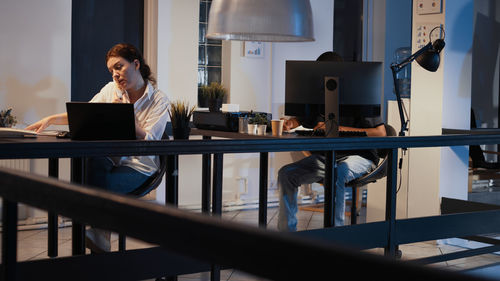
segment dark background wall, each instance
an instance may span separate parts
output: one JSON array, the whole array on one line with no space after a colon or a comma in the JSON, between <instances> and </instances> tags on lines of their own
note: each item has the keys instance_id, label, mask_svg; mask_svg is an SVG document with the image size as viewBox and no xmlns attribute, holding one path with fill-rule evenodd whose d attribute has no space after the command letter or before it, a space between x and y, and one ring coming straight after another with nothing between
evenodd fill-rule
<instances>
[{"instance_id":1,"label":"dark background wall","mask_svg":"<svg viewBox=\"0 0 500 281\"><path fill-rule=\"evenodd\" d=\"M363 0L335 0L334 9L334 35L333 50L340 54L345 61L362 61L362 36L363 32L362 28Z\"/></svg>"},{"instance_id":2,"label":"dark background wall","mask_svg":"<svg viewBox=\"0 0 500 281\"><path fill-rule=\"evenodd\" d=\"M107 83L112 80L105 63L106 52L115 44L123 42L131 43L143 51L144 0L72 0L72 56L71 67L72 74L71 85L71 101L88 101Z\"/></svg>"}]
</instances>

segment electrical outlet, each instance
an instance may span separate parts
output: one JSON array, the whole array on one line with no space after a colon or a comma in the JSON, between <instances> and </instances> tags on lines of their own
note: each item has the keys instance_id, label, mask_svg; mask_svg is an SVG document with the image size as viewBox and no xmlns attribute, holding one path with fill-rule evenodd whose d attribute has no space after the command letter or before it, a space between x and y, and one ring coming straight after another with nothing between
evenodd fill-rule
<instances>
[{"instance_id":1,"label":"electrical outlet","mask_svg":"<svg viewBox=\"0 0 500 281\"><path fill-rule=\"evenodd\" d=\"M442 12L442 1L440 0L417 0L417 15L436 14L441 14Z\"/></svg>"},{"instance_id":2,"label":"electrical outlet","mask_svg":"<svg viewBox=\"0 0 500 281\"><path fill-rule=\"evenodd\" d=\"M417 50L423 47L429 43L429 40L433 42L437 39L442 38L443 36L442 32L442 24L438 23L419 23L416 27L416 31L414 41L416 51ZM437 27L441 27L434 30L434 31L432 30ZM432 37L428 37L430 33ZM431 31L433 31L432 34L431 33Z\"/></svg>"}]
</instances>

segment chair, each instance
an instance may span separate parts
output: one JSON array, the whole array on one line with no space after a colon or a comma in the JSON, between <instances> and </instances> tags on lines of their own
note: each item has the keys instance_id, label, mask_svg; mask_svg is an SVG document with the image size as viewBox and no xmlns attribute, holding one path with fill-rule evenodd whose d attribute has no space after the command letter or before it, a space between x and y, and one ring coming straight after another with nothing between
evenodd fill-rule
<instances>
[{"instance_id":1,"label":"chair","mask_svg":"<svg viewBox=\"0 0 500 281\"><path fill-rule=\"evenodd\" d=\"M379 150L379 155L382 159L378 164L376 168L369 173L362 176L347 183L345 187L351 187L352 189L351 217L351 225L357 224L357 218L358 214L357 210L358 198L357 193L357 189L370 183L373 183L380 179L385 177L387 173L388 151L386 150ZM395 136L397 135L395 130L392 126L385 124L386 134L388 136Z\"/></svg>"},{"instance_id":2,"label":"chair","mask_svg":"<svg viewBox=\"0 0 500 281\"><path fill-rule=\"evenodd\" d=\"M158 169L152 176L148 178L148 180L139 187L127 194L136 197L142 197L146 195L158 187L162 180L167 168L167 155L159 155L160 165ZM126 245L126 239L125 235L119 234L119 250L124 252ZM161 139L169 139L168 134L168 129L166 129Z\"/></svg>"},{"instance_id":3,"label":"chair","mask_svg":"<svg viewBox=\"0 0 500 281\"><path fill-rule=\"evenodd\" d=\"M379 155L382 159L378 164L376 168L370 172L362 176L347 183L346 187L352 187L351 217L351 225L355 224L357 223L358 209L357 211L358 199L357 193L359 188L368 184L373 183L382 178L386 176L387 172L388 150L379 150ZM315 205L317 206L300 207L301 210L314 211L318 211L323 212L324 208L321 206ZM395 136L397 135L395 130L392 126L385 124L386 134L388 136ZM322 180L320 183L322 184Z\"/></svg>"},{"instance_id":4,"label":"chair","mask_svg":"<svg viewBox=\"0 0 500 281\"><path fill-rule=\"evenodd\" d=\"M484 153L496 154L500 154L499 152L491 151L483 151L481 147L478 145L470 145L469 154L470 157L472 162L472 165L471 165L473 169L477 168L492 169L500 170L500 163L498 162L488 162L485 160ZM476 128L477 128L476 120L474 111L475 110L471 109L471 116L470 125L471 129Z\"/></svg>"},{"instance_id":5,"label":"chair","mask_svg":"<svg viewBox=\"0 0 500 281\"><path fill-rule=\"evenodd\" d=\"M470 161L469 170L470 175L477 179L480 180L496 180L500 179L500 162L490 162L486 161L484 154L493 154L500 155L500 152L483 150L480 145L469 145L469 157ZM473 109L471 109L471 123L470 125L471 129L477 128L475 116ZM472 184L472 177L470 179L470 184Z\"/></svg>"}]
</instances>

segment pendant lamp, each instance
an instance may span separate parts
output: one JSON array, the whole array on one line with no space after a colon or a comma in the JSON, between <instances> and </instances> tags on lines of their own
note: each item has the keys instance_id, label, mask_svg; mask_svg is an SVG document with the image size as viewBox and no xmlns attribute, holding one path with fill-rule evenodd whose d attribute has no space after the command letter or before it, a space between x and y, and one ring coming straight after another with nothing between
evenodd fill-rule
<instances>
[{"instance_id":1,"label":"pendant lamp","mask_svg":"<svg viewBox=\"0 0 500 281\"><path fill-rule=\"evenodd\" d=\"M299 42L314 41L312 13L309 0L213 0L210 9L207 34L207 38L221 40L259 41L268 42Z\"/></svg>"}]
</instances>

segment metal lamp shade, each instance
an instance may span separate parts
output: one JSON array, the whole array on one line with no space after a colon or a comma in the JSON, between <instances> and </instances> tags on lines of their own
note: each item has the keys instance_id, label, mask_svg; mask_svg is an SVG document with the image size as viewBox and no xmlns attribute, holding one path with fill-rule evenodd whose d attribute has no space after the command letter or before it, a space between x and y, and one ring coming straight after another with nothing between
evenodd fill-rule
<instances>
[{"instance_id":1,"label":"metal lamp shade","mask_svg":"<svg viewBox=\"0 0 500 281\"><path fill-rule=\"evenodd\" d=\"M443 39L437 39L432 45L432 47L427 50L422 54L416 58L416 60L420 66L421 66L425 69L431 72L435 72L439 68L440 62L440 53L444 47L445 43Z\"/></svg>"},{"instance_id":2,"label":"metal lamp shade","mask_svg":"<svg viewBox=\"0 0 500 281\"><path fill-rule=\"evenodd\" d=\"M268 42L297 42L314 41L312 14L311 8L309 0L213 0L210 10L208 25L207 38L221 40L261 41Z\"/></svg>"}]
</instances>

